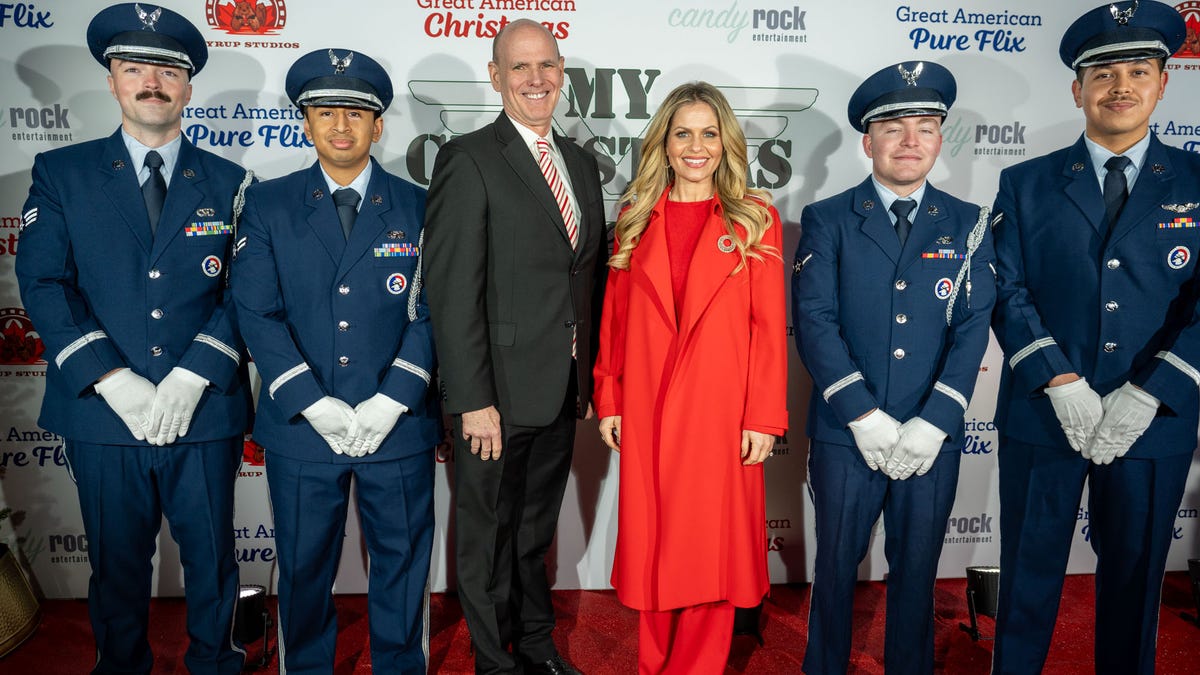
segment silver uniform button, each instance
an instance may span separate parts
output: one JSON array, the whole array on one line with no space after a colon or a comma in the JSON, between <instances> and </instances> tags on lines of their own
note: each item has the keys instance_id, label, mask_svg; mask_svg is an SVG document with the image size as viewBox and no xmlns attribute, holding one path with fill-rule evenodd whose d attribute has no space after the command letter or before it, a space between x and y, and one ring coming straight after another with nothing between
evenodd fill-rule
<instances>
[{"instance_id":1,"label":"silver uniform button","mask_svg":"<svg viewBox=\"0 0 1200 675\"><path fill-rule=\"evenodd\" d=\"M340 285L338 288L338 293L342 295L348 295L350 292L350 287L347 285Z\"/></svg>"},{"instance_id":2,"label":"silver uniform button","mask_svg":"<svg viewBox=\"0 0 1200 675\"><path fill-rule=\"evenodd\" d=\"M906 354L905 350L901 348L897 348L893 353L894 358L901 359L905 358Z\"/></svg>"},{"instance_id":3,"label":"silver uniform button","mask_svg":"<svg viewBox=\"0 0 1200 675\"><path fill-rule=\"evenodd\" d=\"M349 327L349 323L343 320L338 322L338 329L343 332L347 331Z\"/></svg>"},{"instance_id":4,"label":"silver uniform button","mask_svg":"<svg viewBox=\"0 0 1200 675\"><path fill-rule=\"evenodd\" d=\"M341 356L338 360L339 365L344 366L348 366L350 362L349 357L345 356Z\"/></svg>"},{"instance_id":5,"label":"silver uniform button","mask_svg":"<svg viewBox=\"0 0 1200 675\"><path fill-rule=\"evenodd\" d=\"M162 348L159 346L153 346L150 351L152 356L161 356L163 352Z\"/></svg>"},{"instance_id":6,"label":"silver uniform button","mask_svg":"<svg viewBox=\"0 0 1200 675\"><path fill-rule=\"evenodd\" d=\"M905 290L907 286L907 282L902 279L896 281L894 285L895 289L901 291Z\"/></svg>"},{"instance_id":7,"label":"silver uniform button","mask_svg":"<svg viewBox=\"0 0 1200 675\"><path fill-rule=\"evenodd\" d=\"M148 276L151 280L159 279L162 273L157 269L153 269L149 271Z\"/></svg>"},{"instance_id":8,"label":"silver uniform button","mask_svg":"<svg viewBox=\"0 0 1200 675\"><path fill-rule=\"evenodd\" d=\"M907 323L908 318L905 314L901 313L901 314L896 315L895 320L897 324L903 324Z\"/></svg>"},{"instance_id":9,"label":"silver uniform button","mask_svg":"<svg viewBox=\"0 0 1200 675\"><path fill-rule=\"evenodd\" d=\"M162 310L158 308L153 309L150 314L152 318L157 320L162 318L164 314Z\"/></svg>"},{"instance_id":10,"label":"silver uniform button","mask_svg":"<svg viewBox=\"0 0 1200 675\"><path fill-rule=\"evenodd\" d=\"M1115 301L1108 301L1105 305L1105 309L1109 312L1115 312L1119 308L1119 304Z\"/></svg>"},{"instance_id":11,"label":"silver uniform button","mask_svg":"<svg viewBox=\"0 0 1200 675\"><path fill-rule=\"evenodd\" d=\"M1111 353L1116 351L1118 345L1114 342L1106 342L1103 347L1104 351L1107 353Z\"/></svg>"},{"instance_id":12,"label":"silver uniform button","mask_svg":"<svg viewBox=\"0 0 1200 675\"><path fill-rule=\"evenodd\" d=\"M1109 270L1114 270L1118 269L1121 265L1121 260L1114 258L1107 261L1106 265Z\"/></svg>"}]
</instances>

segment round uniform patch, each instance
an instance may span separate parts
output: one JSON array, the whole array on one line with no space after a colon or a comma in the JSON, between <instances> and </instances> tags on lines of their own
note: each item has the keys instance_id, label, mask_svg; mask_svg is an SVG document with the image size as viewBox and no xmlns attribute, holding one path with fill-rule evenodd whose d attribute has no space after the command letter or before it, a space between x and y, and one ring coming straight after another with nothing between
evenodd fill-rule
<instances>
[{"instance_id":1,"label":"round uniform patch","mask_svg":"<svg viewBox=\"0 0 1200 675\"><path fill-rule=\"evenodd\" d=\"M1176 270L1181 269L1187 265L1190 260L1190 250L1184 246L1175 246L1169 253L1167 257L1167 263L1170 268Z\"/></svg>"},{"instance_id":2,"label":"round uniform patch","mask_svg":"<svg viewBox=\"0 0 1200 675\"><path fill-rule=\"evenodd\" d=\"M214 255L210 255L203 260L201 267L204 274L209 277L216 277L221 272L222 266L221 259Z\"/></svg>"},{"instance_id":3,"label":"round uniform patch","mask_svg":"<svg viewBox=\"0 0 1200 675\"><path fill-rule=\"evenodd\" d=\"M407 287L407 279L402 273L393 273L386 279L386 287L389 293L396 295L403 293Z\"/></svg>"},{"instance_id":4,"label":"round uniform patch","mask_svg":"<svg viewBox=\"0 0 1200 675\"><path fill-rule=\"evenodd\" d=\"M949 298L953 291L953 281L948 278L941 278L935 283L934 292L936 297L940 300L945 300Z\"/></svg>"}]
</instances>

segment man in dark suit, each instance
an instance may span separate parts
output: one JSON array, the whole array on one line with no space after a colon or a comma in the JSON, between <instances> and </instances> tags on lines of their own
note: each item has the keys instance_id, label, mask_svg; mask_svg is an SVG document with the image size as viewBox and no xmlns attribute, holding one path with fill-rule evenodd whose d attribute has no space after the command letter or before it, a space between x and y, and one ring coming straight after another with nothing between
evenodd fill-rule
<instances>
[{"instance_id":1,"label":"man in dark suit","mask_svg":"<svg viewBox=\"0 0 1200 675\"><path fill-rule=\"evenodd\" d=\"M1097 555L1095 661L1096 673L1150 673L1154 671L1160 590L1175 520L1196 442L1200 397L1200 317L1196 313L1198 282L1196 256L1200 251L1200 156L1163 145L1149 129L1149 120L1168 83L1165 61L1184 42L1185 22L1172 6L1143 0L1102 5L1082 15L1063 35L1059 57L1076 73L1071 92L1086 121L1083 135L1071 146L1003 170L995 204L998 294L993 328L1007 359L998 400L1001 572L993 673L1039 673L1048 652L1085 481L1090 544Z\"/></svg>"},{"instance_id":2,"label":"man in dark suit","mask_svg":"<svg viewBox=\"0 0 1200 675\"><path fill-rule=\"evenodd\" d=\"M108 85L122 112L122 126L110 136L37 155L16 265L22 300L51 357L39 424L63 436L89 544L89 611L97 649L96 673L149 673L154 665L146 634L156 538L164 515L178 544L184 571L189 643L184 662L192 673L239 673L245 655L230 636L239 580L233 542L233 489L250 403L243 353L227 299L226 270L233 240L235 196L252 178L237 165L193 146L181 136L181 114L191 95L191 79L207 62L207 48L199 31L182 16L166 9L132 3L112 6L95 15L86 35L93 56L109 70Z\"/></svg>"},{"instance_id":3,"label":"man in dark suit","mask_svg":"<svg viewBox=\"0 0 1200 675\"><path fill-rule=\"evenodd\" d=\"M948 70L933 62L907 62L883 68L864 81L847 106L851 125L863 134L863 149L872 162L872 175L856 187L806 207L801 217L802 234L793 268L792 299L798 349L815 385L808 419L810 483L816 514L817 546L805 674L845 673L850 660L853 599L858 565L867 552L872 529L882 513L886 527L886 554L889 567L884 658L888 673L933 673L934 664L933 586L945 531L956 492L965 414L988 341L989 319L995 296L987 212L935 188L926 179L942 148L941 124L956 98L956 82Z\"/></svg>"},{"instance_id":4,"label":"man in dark suit","mask_svg":"<svg viewBox=\"0 0 1200 675\"><path fill-rule=\"evenodd\" d=\"M493 124L446 143L437 156L429 195L425 265L444 399L455 424L456 556L459 592L475 649L476 673L565 673L576 672L558 654L552 639L554 617L544 559L553 538L570 466L577 417L590 412L591 378L606 260L603 205L595 160L566 138L551 131L553 114L563 83L563 59L551 34L539 23L523 19L507 25L495 38L489 72L493 87L501 93L504 110Z\"/></svg>"},{"instance_id":5,"label":"man in dark suit","mask_svg":"<svg viewBox=\"0 0 1200 675\"><path fill-rule=\"evenodd\" d=\"M255 438L264 446L279 560L280 659L287 673L332 673L338 622L331 594L340 558L352 479L370 563L368 597L372 667L382 673L425 674L426 662L423 611L433 535L433 448L441 438L440 411L429 386L435 363L428 311L422 297L419 267L425 191L386 172L369 154L383 132L383 114L393 98L391 80L380 64L360 52L323 48L299 58L288 72L285 88L290 99L304 112L304 133L315 145L318 161L311 167L254 187L248 193L232 282L244 335L264 383L254 427Z\"/></svg>"}]
</instances>

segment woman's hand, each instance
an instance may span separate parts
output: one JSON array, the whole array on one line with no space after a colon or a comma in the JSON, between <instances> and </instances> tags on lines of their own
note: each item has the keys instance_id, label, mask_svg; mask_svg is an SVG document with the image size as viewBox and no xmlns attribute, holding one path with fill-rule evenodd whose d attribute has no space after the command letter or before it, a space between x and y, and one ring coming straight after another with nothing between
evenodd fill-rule
<instances>
[{"instance_id":1,"label":"woman's hand","mask_svg":"<svg viewBox=\"0 0 1200 675\"><path fill-rule=\"evenodd\" d=\"M612 451L620 452L621 416L619 415L602 418L599 423L599 430L603 441Z\"/></svg>"},{"instance_id":2,"label":"woman's hand","mask_svg":"<svg viewBox=\"0 0 1200 675\"><path fill-rule=\"evenodd\" d=\"M774 436L750 430L742 430L741 455L744 465L752 465L762 463L770 455L775 440Z\"/></svg>"}]
</instances>

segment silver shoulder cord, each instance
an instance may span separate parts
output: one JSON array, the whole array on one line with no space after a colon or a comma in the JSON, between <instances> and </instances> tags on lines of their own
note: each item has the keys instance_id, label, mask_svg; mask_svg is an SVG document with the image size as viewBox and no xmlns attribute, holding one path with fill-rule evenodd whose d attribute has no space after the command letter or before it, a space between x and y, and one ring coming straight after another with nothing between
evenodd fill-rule
<instances>
[{"instance_id":1,"label":"silver shoulder cord","mask_svg":"<svg viewBox=\"0 0 1200 675\"><path fill-rule=\"evenodd\" d=\"M946 308L946 321L948 326L952 325L953 312L958 293L965 279L966 307L970 308L971 280L971 267L972 257L982 242L988 226L990 211L989 206L982 206L980 210L976 224L968 235L966 252L964 261L957 274Z\"/></svg>"},{"instance_id":2,"label":"silver shoulder cord","mask_svg":"<svg viewBox=\"0 0 1200 675\"><path fill-rule=\"evenodd\" d=\"M416 270L413 274L413 279L407 305L407 310L408 320L412 322L417 320L417 307L422 284L423 242L425 234L423 227L418 240L418 257Z\"/></svg>"},{"instance_id":3,"label":"silver shoulder cord","mask_svg":"<svg viewBox=\"0 0 1200 675\"><path fill-rule=\"evenodd\" d=\"M245 193L247 189L253 182L255 175L252 170L247 170L239 186L234 198L232 209L232 215L233 245L231 251L231 258L236 259L238 251L245 245L244 240L238 238L238 224L240 217L245 205ZM228 283L232 265L226 265L226 283Z\"/></svg>"}]
</instances>

